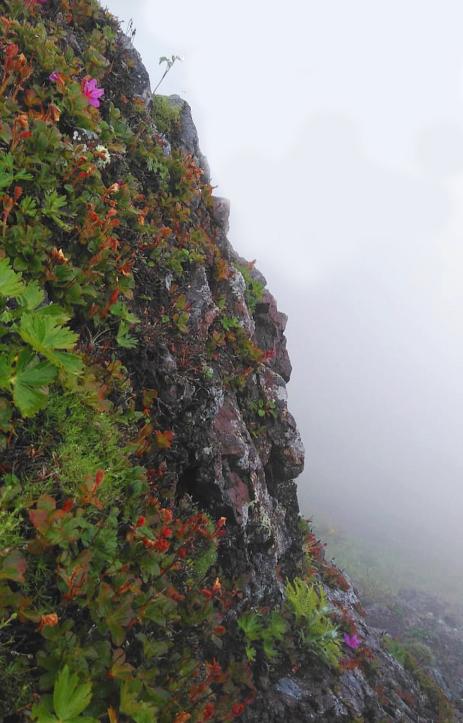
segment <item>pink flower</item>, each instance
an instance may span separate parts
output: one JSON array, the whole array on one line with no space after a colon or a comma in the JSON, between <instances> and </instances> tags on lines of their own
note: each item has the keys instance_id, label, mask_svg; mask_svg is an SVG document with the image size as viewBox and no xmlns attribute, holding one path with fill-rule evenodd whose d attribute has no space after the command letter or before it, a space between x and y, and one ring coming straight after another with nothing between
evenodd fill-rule
<instances>
[{"instance_id":1,"label":"pink flower","mask_svg":"<svg viewBox=\"0 0 463 723\"><path fill-rule=\"evenodd\" d=\"M350 648L354 650L358 648L361 644L361 640L360 639L356 634L350 635L346 633L345 633L343 637L344 639L344 643Z\"/></svg>"},{"instance_id":2,"label":"pink flower","mask_svg":"<svg viewBox=\"0 0 463 723\"><path fill-rule=\"evenodd\" d=\"M25 3L26 7L31 8L37 5L45 5L47 1L48 0L25 0Z\"/></svg>"},{"instance_id":3,"label":"pink flower","mask_svg":"<svg viewBox=\"0 0 463 723\"><path fill-rule=\"evenodd\" d=\"M100 106L100 99L104 94L104 89L97 87L97 80L89 78L84 78L81 85L83 93L87 99L89 104L97 108Z\"/></svg>"}]
</instances>

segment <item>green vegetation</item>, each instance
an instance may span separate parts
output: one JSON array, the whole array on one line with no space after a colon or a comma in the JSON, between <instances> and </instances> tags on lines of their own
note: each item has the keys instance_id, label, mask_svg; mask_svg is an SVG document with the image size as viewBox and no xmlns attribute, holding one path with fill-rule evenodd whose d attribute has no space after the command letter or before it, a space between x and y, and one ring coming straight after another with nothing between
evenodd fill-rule
<instances>
[{"instance_id":1,"label":"green vegetation","mask_svg":"<svg viewBox=\"0 0 463 723\"><path fill-rule=\"evenodd\" d=\"M270 417L275 419L277 416L277 408L275 400L269 400L262 398L252 402L248 405L251 412L258 416L260 418Z\"/></svg>"},{"instance_id":2,"label":"green vegetation","mask_svg":"<svg viewBox=\"0 0 463 723\"><path fill-rule=\"evenodd\" d=\"M181 110L179 106L174 105L170 102L168 97L165 96L153 95L153 116L156 127L158 130L169 138L174 137L179 128Z\"/></svg>"},{"instance_id":3,"label":"green vegetation","mask_svg":"<svg viewBox=\"0 0 463 723\"><path fill-rule=\"evenodd\" d=\"M246 286L245 296L247 305L251 313L255 312L257 304L262 301L265 288L263 284L252 275L251 265L245 265L241 264L236 266L243 276Z\"/></svg>"},{"instance_id":4,"label":"green vegetation","mask_svg":"<svg viewBox=\"0 0 463 723\"><path fill-rule=\"evenodd\" d=\"M53 689L53 695L44 695L32 709L34 720L70 720L85 711L86 717L98 721L112 700L137 720L141 717L170 721L186 706L200 665L189 646L213 635L222 620L220 583L207 584L207 573L214 562L219 530L204 514L191 509L179 516L150 494L144 470L130 463L129 447L121 444L124 427L114 415L95 414L74 395L68 394L63 397L53 395L33 438L34 451L47 459L47 469L41 471L42 481L31 474L20 480L10 475L2 489L2 511L15 522L2 532L8 545L0 556L0 655L5 663L1 705L3 712L15 710L18 702L24 703L31 689ZM21 652L24 625L38 648L36 659ZM212 697L212 676L203 689ZM191 676L189 683L178 677L179 670Z\"/></svg>"},{"instance_id":5,"label":"green vegetation","mask_svg":"<svg viewBox=\"0 0 463 723\"><path fill-rule=\"evenodd\" d=\"M253 611L246 612L238 619L238 625L244 636L246 643L246 653L249 660L255 660L258 645L262 645L262 651L266 658L272 660L284 651L289 655L293 651L295 642L294 637L302 649L314 654L328 665L337 669L341 656L341 646L338 631L331 617L333 612L321 585L317 584L312 576L305 580L297 578L285 586L285 599L280 609L272 611L269 616ZM285 634L291 630L290 636Z\"/></svg>"},{"instance_id":6,"label":"green vegetation","mask_svg":"<svg viewBox=\"0 0 463 723\"><path fill-rule=\"evenodd\" d=\"M278 655L278 651L274 644L279 644L278 647L283 647L281 643L288 628L287 623L280 612L273 611L270 615L264 618L261 613L249 612L242 615L238 621L238 626L244 635L246 642L246 654L249 660L253 661L256 656L256 650L255 643L260 642L265 656L270 659L274 658Z\"/></svg>"},{"instance_id":7,"label":"green vegetation","mask_svg":"<svg viewBox=\"0 0 463 723\"><path fill-rule=\"evenodd\" d=\"M338 665L341 655L341 648L337 629L329 617L330 609L326 595L321 585L317 586L301 579L296 578L293 582L288 583L286 587L286 596L287 602L293 613L298 632L304 645L329 665L334 667Z\"/></svg>"},{"instance_id":8,"label":"green vegetation","mask_svg":"<svg viewBox=\"0 0 463 723\"><path fill-rule=\"evenodd\" d=\"M0 347L0 389L5 391L24 418L32 416L45 407L48 400L48 386L59 378L63 385L72 386L76 377L82 370L82 363L78 356L70 352L77 340L77 335L64 325L71 318L56 304L43 305L44 293L35 281L24 285L21 275L13 271L7 259L0 259L0 339L4 340ZM3 430L7 432L11 430L12 406L3 398L2 417Z\"/></svg>"}]
</instances>

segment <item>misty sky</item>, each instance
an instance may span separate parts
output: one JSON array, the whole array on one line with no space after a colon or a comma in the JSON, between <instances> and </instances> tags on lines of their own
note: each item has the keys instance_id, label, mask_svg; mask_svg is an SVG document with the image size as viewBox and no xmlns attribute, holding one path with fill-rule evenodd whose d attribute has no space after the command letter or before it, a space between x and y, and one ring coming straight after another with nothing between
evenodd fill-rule
<instances>
[{"instance_id":1,"label":"misty sky","mask_svg":"<svg viewBox=\"0 0 463 723\"><path fill-rule=\"evenodd\" d=\"M284 312L289 313L288 342L294 369L289 391L291 406L302 431L307 452L307 468L300 483L300 497L305 513L331 508L353 528L400 536L405 529L419 534L424 546L444 543L463 551L463 331L463 5L460 0L388 0L299 0L220 3L215 0L132 0L109 0L108 7L123 20L133 19L137 32L134 39L155 84L160 77L159 56L177 54L184 56L184 63L175 66L160 92L180 94L191 103L203 150L209 160L217 194L231 198L231 239L240 254L257 261Z\"/></svg>"}]
</instances>

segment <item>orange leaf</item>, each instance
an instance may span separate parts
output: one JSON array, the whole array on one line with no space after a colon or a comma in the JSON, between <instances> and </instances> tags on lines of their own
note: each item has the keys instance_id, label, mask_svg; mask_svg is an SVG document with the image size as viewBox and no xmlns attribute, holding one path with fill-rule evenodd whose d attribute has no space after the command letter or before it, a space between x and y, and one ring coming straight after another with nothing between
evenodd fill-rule
<instances>
[{"instance_id":1,"label":"orange leaf","mask_svg":"<svg viewBox=\"0 0 463 723\"><path fill-rule=\"evenodd\" d=\"M185 723L191 719L191 715L190 714L185 712L180 712L176 717L174 723Z\"/></svg>"},{"instance_id":2,"label":"orange leaf","mask_svg":"<svg viewBox=\"0 0 463 723\"><path fill-rule=\"evenodd\" d=\"M156 443L159 449L168 449L172 447L174 435L173 431L164 431L164 432L157 430L155 433Z\"/></svg>"}]
</instances>

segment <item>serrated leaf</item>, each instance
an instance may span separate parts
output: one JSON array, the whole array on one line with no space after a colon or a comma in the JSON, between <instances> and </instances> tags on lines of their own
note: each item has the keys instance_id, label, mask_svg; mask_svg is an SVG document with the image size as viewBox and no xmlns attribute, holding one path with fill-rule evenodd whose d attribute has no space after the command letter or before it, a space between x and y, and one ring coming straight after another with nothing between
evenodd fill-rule
<instances>
[{"instance_id":1,"label":"serrated leaf","mask_svg":"<svg viewBox=\"0 0 463 723\"><path fill-rule=\"evenodd\" d=\"M117 345L123 348L131 349L136 347L138 343L137 339L129 334L129 327L128 323L123 320L121 320L116 338Z\"/></svg>"},{"instance_id":2,"label":"serrated leaf","mask_svg":"<svg viewBox=\"0 0 463 723\"><path fill-rule=\"evenodd\" d=\"M0 259L0 295L6 298L17 298L23 294L25 289L21 276L13 270L8 259Z\"/></svg>"},{"instance_id":3,"label":"serrated leaf","mask_svg":"<svg viewBox=\"0 0 463 723\"><path fill-rule=\"evenodd\" d=\"M43 301L45 296L44 291L40 288L38 283L34 281L26 285L24 292L21 295L21 302L29 312L37 308Z\"/></svg>"},{"instance_id":4,"label":"serrated leaf","mask_svg":"<svg viewBox=\"0 0 463 723\"><path fill-rule=\"evenodd\" d=\"M247 658L251 662L255 660L256 654L256 649L251 645L247 645L245 649L246 654Z\"/></svg>"},{"instance_id":5,"label":"serrated leaf","mask_svg":"<svg viewBox=\"0 0 463 723\"><path fill-rule=\"evenodd\" d=\"M126 304L120 301L118 301L111 306L110 313L130 323L136 323L140 321L138 317L134 314L127 308Z\"/></svg>"},{"instance_id":6,"label":"serrated leaf","mask_svg":"<svg viewBox=\"0 0 463 723\"><path fill-rule=\"evenodd\" d=\"M46 315L40 314L24 314L21 319L19 330L22 339L37 351L45 355L51 350L60 349L73 349L78 337L76 333L65 327L61 326L56 318L52 318Z\"/></svg>"},{"instance_id":7,"label":"serrated leaf","mask_svg":"<svg viewBox=\"0 0 463 723\"><path fill-rule=\"evenodd\" d=\"M79 375L83 369L83 363L81 358L75 354L67 352L56 351L48 354L47 357L56 365L62 368L68 375L75 376Z\"/></svg>"},{"instance_id":8,"label":"serrated leaf","mask_svg":"<svg viewBox=\"0 0 463 723\"><path fill-rule=\"evenodd\" d=\"M72 349L76 342L78 337L73 331L61 325L59 316L39 313L33 314L28 313L22 316L19 328L20 337L35 350L44 356L54 365L64 370L68 375L75 376L82 371L83 363L77 355L61 351L68 349Z\"/></svg>"},{"instance_id":9,"label":"serrated leaf","mask_svg":"<svg viewBox=\"0 0 463 723\"><path fill-rule=\"evenodd\" d=\"M63 310L59 305L52 303L40 309L38 313L39 313L41 317L45 318L49 317L54 319L57 323L62 324L66 324L71 318L68 313Z\"/></svg>"},{"instance_id":10,"label":"serrated leaf","mask_svg":"<svg viewBox=\"0 0 463 723\"><path fill-rule=\"evenodd\" d=\"M56 715L63 721L70 721L80 715L88 706L92 697L92 685L90 682L84 683L80 683L78 677L75 673L71 673L67 664L59 673L54 685L53 696L53 704Z\"/></svg>"},{"instance_id":11,"label":"serrated leaf","mask_svg":"<svg viewBox=\"0 0 463 723\"><path fill-rule=\"evenodd\" d=\"M47 361L39 361L28 352L22 352L19 357L15 375L12 380L13 384L13 397L15 404L18 408L23 416L27 417L32 416L45 407L48 400L48 392L47 385L54 381L57 375L57 369Z\"/></svg>"}]
</instances>

